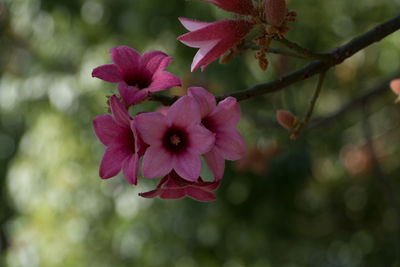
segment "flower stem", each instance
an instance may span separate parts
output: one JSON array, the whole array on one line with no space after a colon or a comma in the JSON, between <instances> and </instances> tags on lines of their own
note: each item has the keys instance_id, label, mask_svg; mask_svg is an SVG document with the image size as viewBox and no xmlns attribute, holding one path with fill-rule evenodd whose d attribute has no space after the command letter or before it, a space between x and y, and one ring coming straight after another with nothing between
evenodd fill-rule
<instances>
[{"instance_id":1,"label":"flower stem","mask_svg":"<svg viewBox=\"0 0 400 267\"><path fill-rule=\"evenodd\" d=\"M322 54L315 53L307 49L302 47L295 43L283 37L281 38L274 39L277 41L283 44L289 48L290 49L298 53L299 54L304 56L308 58L315 59L323 61L327 61L331 58L330 57L327 53L326 55Z\"/></svg>"}]
</instances>

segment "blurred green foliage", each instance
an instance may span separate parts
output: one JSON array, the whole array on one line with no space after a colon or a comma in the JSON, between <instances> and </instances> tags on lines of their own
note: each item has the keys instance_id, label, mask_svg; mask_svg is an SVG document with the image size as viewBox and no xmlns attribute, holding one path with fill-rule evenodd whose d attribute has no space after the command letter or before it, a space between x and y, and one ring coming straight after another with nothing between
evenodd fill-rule
<instances>
[{"instance_id":1,"label":"blurred green foliage","mask_svg":"<svg viewBox=\"0 0 400 267\"><path fill-rule=\"evenodd\" d=\"M271 79L305 64L303 60L268 54L270 66L266 73L259 70L251 50L224 66L214 62L203 72L189 73L189 66L196 51L177 42L176 37L185 31L176 18L180 16L209 21L233 16L203 1L169 0L0 0L0 179L1 265L14 266L221 266L228 267L251 266L400 266L400 221L374 176L362 126L362 112L357 107L326 125L306 132L296 141L291 141L287 132L276 125L274 119L275 109L288 109L300 116L305 115L316 79L304 81L275 94L251 99L241 103L242 117L239 127L248 144L248 155L241 162L228 164L215 202L204 204L187 198L173 201L141 198L136 194L153 188L157 181L139 178L139 186L129 186L121 176L108 180L98 179L98 165L104 149L93 133L91 122L94 117L106 112L106 96L116 92L115 85L91 78L91 70L95 67L110 62L108 51L113 46L128 45L142 52L154 49L162 50L175 58L168 70L183 79L185 89L189 86L203 86L215 94L240 90ZM289 1L289 8L297 10L298 16L287 38L317 52L324 52L347 41L398 13L400 0L326 1ZM330 70L315 112L315 117L323 117L330 114L355 97L369 90L400 69L400 36L398 32L363 51ZM372 101L368 108L368 119L372 128L373 143L384 174L394 184L393 190L398 196L400 171L399 128L400 108L393 104L395 98L388 88L388 93ZM159 105L155 103L145 103L137 109L151 110ZM185 91L174 89L172 93L179 94Z\"/></svg>"}]
</instances>

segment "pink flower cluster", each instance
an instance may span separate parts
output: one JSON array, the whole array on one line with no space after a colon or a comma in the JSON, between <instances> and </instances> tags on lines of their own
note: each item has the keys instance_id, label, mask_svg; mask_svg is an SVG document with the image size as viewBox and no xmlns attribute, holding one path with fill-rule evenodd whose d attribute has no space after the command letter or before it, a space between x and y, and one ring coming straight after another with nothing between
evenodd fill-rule
<instances>
[{"instance_id":1,"label":"pink flower cluster","mask_svg":"<svg viewBox=\"0 0 400 267\"><path fill-rule=\"evenodd\" d=\"M200 67L202 71L212 62L238 43L252 30L254 23L246 18L230 19L226 19L210 23L196 21L185 18L178 18L182 24L189 32L178 37L178 40L190 47L199 48L199 49L193 60L191 67L191 72ZM257 11L253 4L253 0L202 0L211 3L226 11L235 13L240 15L249 16L256 15Z\"/></svg>"},{"instance_id":2,"label":"pink flower cluster","mask_svg":"<svg viewBox=\"0 0 400 267\"><path fill-rule=\"evenodd\" d=\"M114 63L101 66L94 69L92 75L103 80L118 84L118 90L122 101L115 95L111 96L109 100L112 115L99 115L93 121L94 131L102 143L107 147L100 164L99 174L101 178L106 179L115 176L122 170L125 179L131 184L136 185L139 167L139 159L142 158L141 171L142 176L146 178L153 178L164 177L155 190L140 195L144 197L158 197L166 199L173 199L180 198L186 195L200 201L210 201L215 199L213 192L218 186L224 172L225 160L237 160L245 154L245 144L236 126L240 118L240 108L235 98L229 96L217 104L214 96L201 87L190 87L186 96L182 96L163 113L159 112L141 113L131 118L125 105L141 102L149 93L167 89L180 84L179 79L164 70L172 59L160 51L147 52L141 56L131 48L125 47L111 48L111 58ZM200 178L201 164L202 155L215 178L213 182L205 182Z\"/></svg>"}]
</instances>

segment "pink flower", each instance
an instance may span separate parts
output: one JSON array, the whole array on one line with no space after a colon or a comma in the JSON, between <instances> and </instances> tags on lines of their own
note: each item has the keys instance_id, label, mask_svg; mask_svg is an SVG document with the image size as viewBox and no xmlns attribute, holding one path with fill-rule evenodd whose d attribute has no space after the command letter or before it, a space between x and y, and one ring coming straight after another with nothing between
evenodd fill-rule
<instances>
[{"instance_id":1,"label":"pink flower","mask_svg":"<svg viewBox=\"0 0 400 267\"><path fill-rule=\"evenodd\" d=\"M400 96L400 79L395 79L390 82L390 86L393 92L398 95Z\"/></svg>"},{"instance_id":2,"label":"pink flower","mask_svg":"<svg viewBox=\"0 0 400 267\"><path fill-rule=\"evenodd\" d=\"M187 195L188 196L196 200L206 202L212 201L216 199L215 195L212 191L216 190L219 185L219 181L211 182L205 182L199 177L196 181L192 182L186 180L182 178L173 171L172 171L161 180L156 189L151 191L138 194L141 196L147 198L153 198L158 196L162 199L178 199L183 197Z\"/></svg>"},{"instance_id":3,"label":"pink flower","mask_svg":"<svg viewBox=\"0 0 400 267\"><path fill-rule=\"evenodd\" d=\"M227 11L243 15L252 15L255 11L252 0L202 0L204 1L212 3L217 6Z\"/></svg>"},{"instance_id":4,"label":"pink flower","mask_svg":"<svg viewBox=\"0 0 400 267\"><path fill-rule=\"evenodd\" d=\"M152 51L144 53L142 56L134 50L125 46L120 46L115 48L110 49L111 58L114 64L108 64L100 66L94 69L92 73L92 77L96 77L105 81L118 84L118 90L123 101L127 104L133 104L141 101L151 92L161 91L176 86L181 86L181 83L179 79L170 73L163 71L173 59L164 53L159 51Z\"/></svg>"},{"instance_id":5,"label":"pink flower","mask_svg":"<svg viewBox=\"0 0 400 267\"><path fill-rule=\"evenodd\" d=\"M173 168L182 179L196 182L200 174L201 164L200 155L209 151L213 146L215 139L214 135L208 130L200 124L200 115L199 108L195 101L191 97L183 96L168 109L167 116L157 112L145 113L136 116L134 120L137 128L144 142L149 145L144 155L142 165L142 173L144 177L153 178L167 175Z\"/></svg>"},{"instance_id":6,"label":"pink flower","mask_svg":"<svg viewBox=\"0 0 400 267\"><path fill-rule=\"evenodd\" d=\"M208 166L214 175L216 180L222 178L225 165L224 159L233 160L239 160L245 153L245 143L241 135L235 128L240 118L240 108L235 98L231 97L228 97L216 105L216 101L214 96L201 87L192 87L188 89L188 95L195 99L199 106L203 125L209 130L215 134L215 144L211 150L203 155Z\"/></svg>"},{"instance_id":7,"label":"pink flower","mask_svg":"<svg viewBox=\"0 0 400 267\"><path fill-rule=\"evenodd\" d=\"M122 168L125 179L131 184L136 184L137 182L138 165L139 157L144 154L145 145L138 137L136 129L126 109L120 102L114 94L110 99L110 105L113 116L109 115L101 115L96 117L93 121L93 126L95 133L102 143L107 147L100 164L99 173L100 177L104 179L110 178L117 175Z\"/></svg>"},{"instance_id":8,"label":"pink flower","mask_svg":"<svg viewBox=\"0 0 400 267\"><path fill-rule=\"evenodd\" d=\"M191 72L200 67L202 71L213 61L242 40L251 30L253 25L248 21L244 19L229 19L217 21L212 23L200 22L184 18L179 18L180 21L185 28L191 32L182 35L178 37L178 40L189 47L200 48L194 58L191 67ZM227 1L212 1L218 3L224 2L226 6Z\"/></svg>"}]
</instances>

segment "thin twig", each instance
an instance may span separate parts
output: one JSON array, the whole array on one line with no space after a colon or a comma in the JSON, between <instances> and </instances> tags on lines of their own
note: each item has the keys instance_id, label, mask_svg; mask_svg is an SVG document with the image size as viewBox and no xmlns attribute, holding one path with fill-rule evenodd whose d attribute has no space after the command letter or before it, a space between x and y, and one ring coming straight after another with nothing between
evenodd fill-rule
<instances>
[{"instance_id":1,"label":"thin twig","mask_svg":"<svg viewBox=\"0 0 400 267\"><path fill-rule=\"evenodd\" d=\"M297 52L298 54L302 55L307 58L315 59L323 61L327 61L330 59L330 55L328 54L321 54L315 53L307 49L302 47L295 43L283 37L281 38L273 39L283 44L289 48L290 49Z\"/></svg>"},{"instance_id":2,"label":"thin twig","mask_svg":"<svg viewBox=\"0 0 400 267\"><path fill-rule=\"evenodd\" d=\"M303 129L307 124L309 121L313 113L316 102L319 96L320 92L322 88L323 80L324 82L326 72L322 72L319 76L316 88L313 96L311 100L309 108L305 118L300 124L299 126L291 136L292 139L296 139L301 133Z\"/></svg>"}]
</instances>

